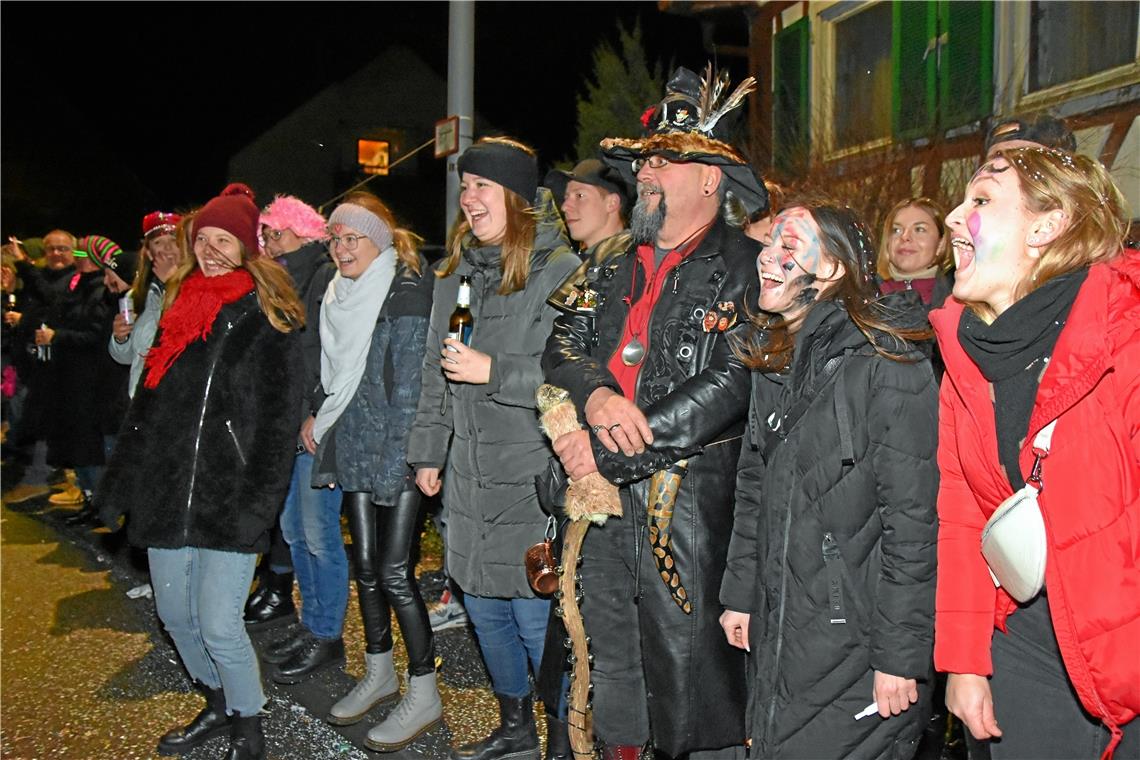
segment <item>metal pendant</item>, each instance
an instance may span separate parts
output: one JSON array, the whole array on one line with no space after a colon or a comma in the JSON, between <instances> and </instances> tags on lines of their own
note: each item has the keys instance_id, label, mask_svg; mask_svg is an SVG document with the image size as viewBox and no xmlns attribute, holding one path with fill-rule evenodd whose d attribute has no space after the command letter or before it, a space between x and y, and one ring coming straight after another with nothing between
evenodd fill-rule
<instances>
[{"instance_id":1,"label":"metal pendant","mask_svg":"<svg viewBox=\"0 0 1140 760\"><path fill-rule=\"evenodd\" d=\"M636 336L633 336L623 349L621 353L622 362L627 366L635 366L641 363L644 358L645 352L645 346L640 342Z\"/></svg>"}]
</instances>

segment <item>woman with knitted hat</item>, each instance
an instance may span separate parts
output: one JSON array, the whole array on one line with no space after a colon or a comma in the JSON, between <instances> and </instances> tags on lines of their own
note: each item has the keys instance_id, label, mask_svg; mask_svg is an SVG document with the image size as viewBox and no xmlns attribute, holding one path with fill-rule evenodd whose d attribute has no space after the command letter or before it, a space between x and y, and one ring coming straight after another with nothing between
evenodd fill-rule
<instances>
[{"instance_id":1,"label":"woman with knitted hat","mask_svg":"<svg viewBox=\"0 0 1140 760\"><path fill-rule=\"evenodd\" d=\"M114 528L125 515L130 543L147 549L157 611L193 681L206 696L207 705L191 722L164 735L157 746L159 754L181 754L215 736L230 733L229 760L264 758L260 713L265 704L257 657L241 617L258 554L266 549L268 533L286 493L296 438L295 411L300 402L301 381L296 333L305 315L284 269L258 254L258 210L247 187L233 184L197 212L190 229L193 252L169 280L156 342L147 354L143 376L97 496L103 522ZM163 489L154 489L155 472L163 473Z\"/></svg>"},{"instance_id":2,"label":"woman with knitted hat","mask_svg":"<svg viewBox=\"0 0 1140 760\"><path fill-rule=\"evenodd\" d=\"M423 368L423 388L407 454L421 491L431 496L443 490L446 562L453 582L465 593L464 603L474 627L500 709L500 725L486 739L454 749L452 758L484 760L514 755L536 757L538 746L528 674L538 672L544 644L550 601L536 596L526 578L523 561L524 548L542 540L548 522L536 495L534 478L547 467L552 452L538 424L534 392L543 381L540 360L557 311L546 299L578 266L549 190L538 187L537 160L531 148L508 138L482 138L459 157L461 213L450 234L448 254L436 272L433 310ZM448 337L448 322L462 288L468 292L475 323L467 342Z\"/></svg>"},{"instance_id":3,"label":"woman with knitted hat","mask_svg":"<svg viewBox=\"0 0 1140 760\"><path fill-rule=\"evenodd\" d=\"M332 707L327 720L336 725L356 724L374 705L401 697L393 659L393 610L408 654L408 686L397 708L368 732L365 743L371 750L397 751L442 721L442 706L437 688L433 639L427 611L415 580L411 552L417 533L420 496L406 458L407 438L417 405L433 283L414 234L397 226L392 213L380 199L366 191L349 194L329 217L330 248L338 271L324 294L320 312L320 404L302 428L302 441L313 456L312 485L320 489L337 484L343 490L342 509L350 528L355 577L366 642L365 677Z\"/></svg>"}]
</instances>

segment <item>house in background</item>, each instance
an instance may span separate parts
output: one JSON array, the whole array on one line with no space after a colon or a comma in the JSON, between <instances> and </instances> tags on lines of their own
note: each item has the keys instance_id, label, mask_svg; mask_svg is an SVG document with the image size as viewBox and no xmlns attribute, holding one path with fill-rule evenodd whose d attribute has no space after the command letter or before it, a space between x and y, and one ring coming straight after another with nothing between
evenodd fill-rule
<instances>
[{"instance_id":1,"label":"house in background","mask_svg":"<svg viewBox=\"0 0 1140 760\"><path fill-rule=\"evenodd\" d=\"M1140 218L1140 2L1089 2L900 0L659 2L659 9L700 17L710 54L740 60L759 81L759 96L750 99L750 152L761 171L781 182L830 188L855 204L873 222L896 201L918 193L956 204L981 157L986 130L997 119L1045 111L1064 119L1077 135L1079 152L1098 159L1109 169L1128 200L1134 219Z\"/></svg>"},{"instance_id":2,"label":"house in background","mask_svg":"<svg viewBox=\"0 0 1140 760\"><path fill-rule=\"evenodd\" d=\"M362 187L377 194L392 208L401 224L406 224L432 244L442 244L445 234L446 161L433 157L434 123L446 116L446 80L406 46L392 45L366 66L344 80L330 85L231 157L227 174L232 180L247 182L266 203L276 194L292 194L329 214L343 192L372 176ZM387 174L368 174L362 160L383 165L385 152L374 150L377 143L387 143ZM476 113L475 124L486 124Z\"/></svg>"}]
</instances>

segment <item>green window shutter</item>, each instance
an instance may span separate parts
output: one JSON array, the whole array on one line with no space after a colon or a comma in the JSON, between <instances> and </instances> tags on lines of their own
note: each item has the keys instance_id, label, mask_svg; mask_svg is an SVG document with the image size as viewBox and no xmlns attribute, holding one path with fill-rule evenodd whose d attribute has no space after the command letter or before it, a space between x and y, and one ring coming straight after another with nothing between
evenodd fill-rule
<instances>
[{"instance_id":1,"label":"green window shutter","mask_svg":"<svg viewBox=\"0 0 1140 760\"><path fill-rule=\"evenodd\" d=\"M773 43L773 78L775 89L773 101L773 160L778 168L790 171L799 166L806 166L810 151L810 131L811 127L809 95L810 67L810 26L808 17L803 17L776 34Z\"/></svg>"},{"instance_id":2,"label":"green window shutter","mask_svg":"<svg viewBox=\"0 0 1140 760\"><path fill-rule=\"evenodd\" d=\"M961 126L989 114L992 108L993 24L994 5L992 0L974 0L970 2L939 0L940 26L948 32L942 51L940 78L940 98L942 106L941 126L946 129Z\"/></svg>"},{"instance_id":3,"label":"green window shutter","mask_svg":"<svg viewBox=\"0 0 1140 760\"><path fill-rule=\"evenodd\" d=\"M938 35L935 3L930 0L893 0L892 47L893 106L892 111L892 129L896 138L912 138L930 134L934 125L938 54L935 42Z\"/></svg>"}]
</instances>

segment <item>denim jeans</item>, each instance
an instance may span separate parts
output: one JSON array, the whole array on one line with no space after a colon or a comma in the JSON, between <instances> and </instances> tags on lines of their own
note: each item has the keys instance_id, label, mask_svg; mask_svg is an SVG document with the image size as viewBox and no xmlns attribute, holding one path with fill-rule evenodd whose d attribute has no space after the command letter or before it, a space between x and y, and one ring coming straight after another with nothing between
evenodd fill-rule
<instances>
[{"instance_id":1,"label":"denim jeans","mask_svg":"<svg viewBox=\"0 0 1140 760\"><path fill-rule=\"evenodd\" d=\"M464 604L475 631L482 654L496 694L517 698L531 694L528 666L537 674L541 663L550 611L550 600L538 598L516 598L512 599L483 597L465 593Z\"/></svg>"},{"instance_id":2,"label":"denim jeans","mask_svg":"<svg viewBox=\"0 0 1140 760\"><path fill-rule=\"evenodd\" d=\"M321 638L339 638L342 633L348 597L348 562L340 526L341 488L311 488L310 483L314 457L306 451L296 455L291 482L280 521L282 533L290 548L294 572L299 586L302 602L301 622L310 632Z\"/></svg>"},{"instance_id":3,"label":"denim jeans","mask_svg":"<svg viewBox=\"0 0 1140 760\"><path fill-rule=\"evenodd\" d=\"M248 716L256 715L265 704L257 656L245 628L243 613L258 555L187 547L176 549L148 549L151 579L158 615L172 639L190 677L214 689L221 687L225 695L227 712Z\"/></svg>"}]
</instances>

